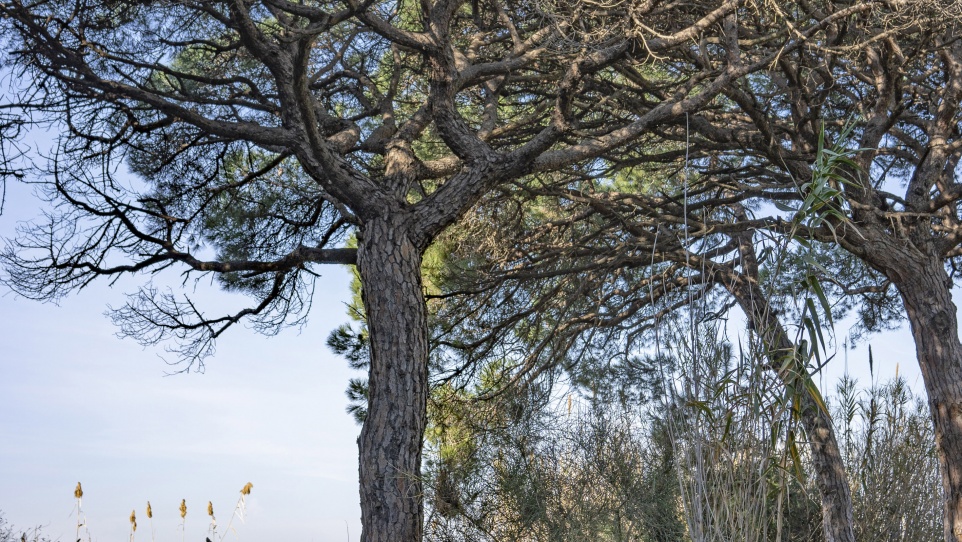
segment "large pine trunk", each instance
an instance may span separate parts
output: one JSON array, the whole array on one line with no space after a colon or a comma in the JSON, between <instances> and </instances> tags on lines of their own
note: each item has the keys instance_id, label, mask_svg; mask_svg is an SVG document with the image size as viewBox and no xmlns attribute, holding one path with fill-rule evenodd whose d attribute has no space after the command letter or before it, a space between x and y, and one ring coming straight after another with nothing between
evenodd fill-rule
<instances>
[{"instance_id":1,"label":"large pine trunk","mask_svg":"<svg viewBox=\"0 0 962 542\"><path fill-rule=\"evenodd\" d=\"M402 225L386 218L372 221L363 227L359 239L357 264L362 283L362 294L370 337L370 360L368 413L359 438L361 508L362 512L362 542L416 542L421 540L423 528L423 507L420 469L428 390L428 339L426 309L421 280L421 253L410 240Z\"/></svg>"},{"instance_id":2,"label":"large pine trunk","mask_svg":"<svg viewBox=\"0 0 962 542\"><path fill-rule=\"evenodd\" d=\"M939 258L927 258L889 273L902 297L915 342L918 360L925 385L934 428L944 490L944 538L946 542L962 542L962 345L960 341L956 308L951 295L951 280Z\"/></svg>"}]
</instances>

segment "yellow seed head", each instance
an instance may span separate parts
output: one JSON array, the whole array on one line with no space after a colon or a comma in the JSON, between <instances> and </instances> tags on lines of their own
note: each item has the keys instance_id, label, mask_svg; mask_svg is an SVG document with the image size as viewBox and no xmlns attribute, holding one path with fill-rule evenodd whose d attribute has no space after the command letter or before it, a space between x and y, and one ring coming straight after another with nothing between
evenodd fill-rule
<instances>
[{"instance_id":1,"label":"yellow seed head","mask_svg":"<svg viewBox=\"0 0 962 542\"><path fill-rule=\"evenodd\" d=\"M75 498L79 499L82 498L83 494L82 487L80 482L78 482L76 487L74 493Z\"/></svg>"},{"instance_id":2,"label":"yellow seed head","mask_svg":"<svg viewBox=\"0 0 962 542\"><path fill-rule=\"evenodd\" d=\"M214 513L212 503L211 501L208 502L207 511L208 515L212 517L214 516Z\"/></svg>"},{"instance_id":3,"label":"yellow seed head","mask_svg":"<svg viewBox=\"0 0 962 542\"><path fill-rule=\"evenodd\" d=\"M151 506L149 500L147 503L146 514L149 519L152 518L152 511Z\"/></svg>"},{"instance_id":4,"label":"yellow seed head","mask_svg":"<svg viewBox=\"0 0 962 542\"><path fill-rule=\"evenodd\" d=\"M187 513L187 509L185 499L182 499L182 501L179 508L180 512L180 516L184 519Z\"/></svg>"},{"instance_id":5,"label":"yellow seed head","mask_svg":"<svg viewBox=\"0 0 962 542\"><path fill-rule=\"evenodd\" d=\"M132 527L132 531L134 531L135 532L137 527L135 510L132 510L131 514L129 519Z\"/></svg>"},{"instance_id":6,"label":"yellow seed head","mask_svg":"<svg viewBox=\"0 0 962 542\"><path fill-rule=\"evenodd\" d=\"M253 484L249 482L242 488L241 493L244 495L249 495L253 486Z\"/></svg>"}]
</instances>

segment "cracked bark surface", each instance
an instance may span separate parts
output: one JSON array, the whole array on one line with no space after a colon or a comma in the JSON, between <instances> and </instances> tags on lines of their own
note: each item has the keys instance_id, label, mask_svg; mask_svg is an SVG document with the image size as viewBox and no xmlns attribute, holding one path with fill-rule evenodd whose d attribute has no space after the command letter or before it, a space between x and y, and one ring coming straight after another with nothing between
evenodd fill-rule
<instances>
[{"instance_id":1,"label":"cracked bark surface","mask_svg":"<svg viewBox=\"0 0 962 542\"><path fill-rule=\"evenodd\" d=\"M358 441L360 456L360 490L362 506L362 540L369 542L420 540L423 532L423 505L420 467L428 390L428 344L426 312L421 280L421 252L409 238L403 226L385 219L370 221L361 231L358 250L358 268L362 282L362 292L371 339L371 350L368 413Z\"/></svg>"}]
</instances>

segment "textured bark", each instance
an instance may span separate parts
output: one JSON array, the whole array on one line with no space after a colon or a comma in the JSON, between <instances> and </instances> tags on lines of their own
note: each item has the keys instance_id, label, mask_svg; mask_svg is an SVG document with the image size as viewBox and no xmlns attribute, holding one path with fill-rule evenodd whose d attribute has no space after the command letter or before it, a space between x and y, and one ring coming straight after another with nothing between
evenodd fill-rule
<instances>
[{"instance_id":1,"label":"textured bark","mask_svg":"<svg viewBox=\"0 0 962 542\"><path fill-rule=\"evenodd\" d=\"M847 477L831 419L816 403L809 394L802 392L800 420L807 436L815 474L815 481L820 495L823 520L823 534L826 542L855 542L852 500ZM795 349L784 328L771 308L758 283L743 275L733 275L731 280L724 281L726 287L742 308L751 324L761 336L768 350L767 354L773 370L778 371L786 354L790 356ZM780 371L778 376L787 383L793 377Z\"/></svg>"},{"instance_id":2,"label":"textured bark","mask_svg":"<svg viewBox=\"0 0 962 542\"><path fill-rule=\"evenodd\" d=\"M951 296L951 282L940 259L932 258L907 262L889 276L900 280L894 281L902 297L915 341L917 356L927 393L939 457L944 493L944 538L946 542L962 542L962 345L960 341L956 307Z\"/></svg>"},{"instance_id":3,"label":"textured bark","mask_svg":"<svg viewBox=\"0 0 962 542\"><path fill-rule=\"evenodd\" d=\"M368 413L359 438L360 466L360 490L363 528L361 538L362 542L403 541L420 541L423 529L423 507L420 477L422 442L426 420L428 340L425 304L421 281L422 253L411 241L403 225L386 218L372 221L364 226L359 239L358 264L369 331L371 348Z\"/></svg>"}]
</instances>

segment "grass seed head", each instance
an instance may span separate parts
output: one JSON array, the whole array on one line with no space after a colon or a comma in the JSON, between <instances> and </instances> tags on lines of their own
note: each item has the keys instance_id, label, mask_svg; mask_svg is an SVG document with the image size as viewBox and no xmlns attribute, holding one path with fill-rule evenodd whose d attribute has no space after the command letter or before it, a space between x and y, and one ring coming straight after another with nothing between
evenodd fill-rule
<instances>
[{"instance_id":1,"label":"grass seed head","mask_svg":"<svg viewBox=\"0 0 962 542\"><path fill-rule=\"evenodd\" d=\"M241 493L243 495L249 495L253 486L253 484L249 482L242 488Z\"/></svg>"},{"instance_id":2,"label":"grass seed head","mask_svg":"<svg viewBox=\"0 0 962 542\"><path fill-rule=\"evenodd\" d=\"M129 520L130 520L132 531L135 532L137 527L135 510L132 510Z\"/></svg>"},{"instance_id":3,"label":"grass seed head","mask_svg":"<svg viewBox=\"0 0 962 542\"><path fill-rule=\"evenodd\" d=\"M79 499L82 498L83 494L82 487L80 482L78 482L76 487L74 493L75 498Z\"/></svg>"},{"instance_id":4,"label":"grass seed head","mask_svg":"<svg viewBox=\"0 0 962 542\"><path fill-rule=\"evenodd\" d=\"M187 513L187 509L185 499L182 499L182 501L179 508L181 518L185 518Z\"/></svg>"},{"instance_id":5,"label":"grass seed head","mask_svg":"<svg viewBox=\"0 0 962 542\"><path fill-rule=\"evenodd\" d=\"M147 503L146 514L148 518L148 519L152 518L152 511L151 506L149 500Z\"/></svg>"},{"instance_id":6,"label":"grass seed head","mask_svg":"<svg viewBox=\"0 0 962 542\"><path fill-rule=\"evenodd\" d=\"M211 501L208 502L207 511L208 515L212 517L214 516L214 513L212 503Z\"/></svg>"}]
</instances>

